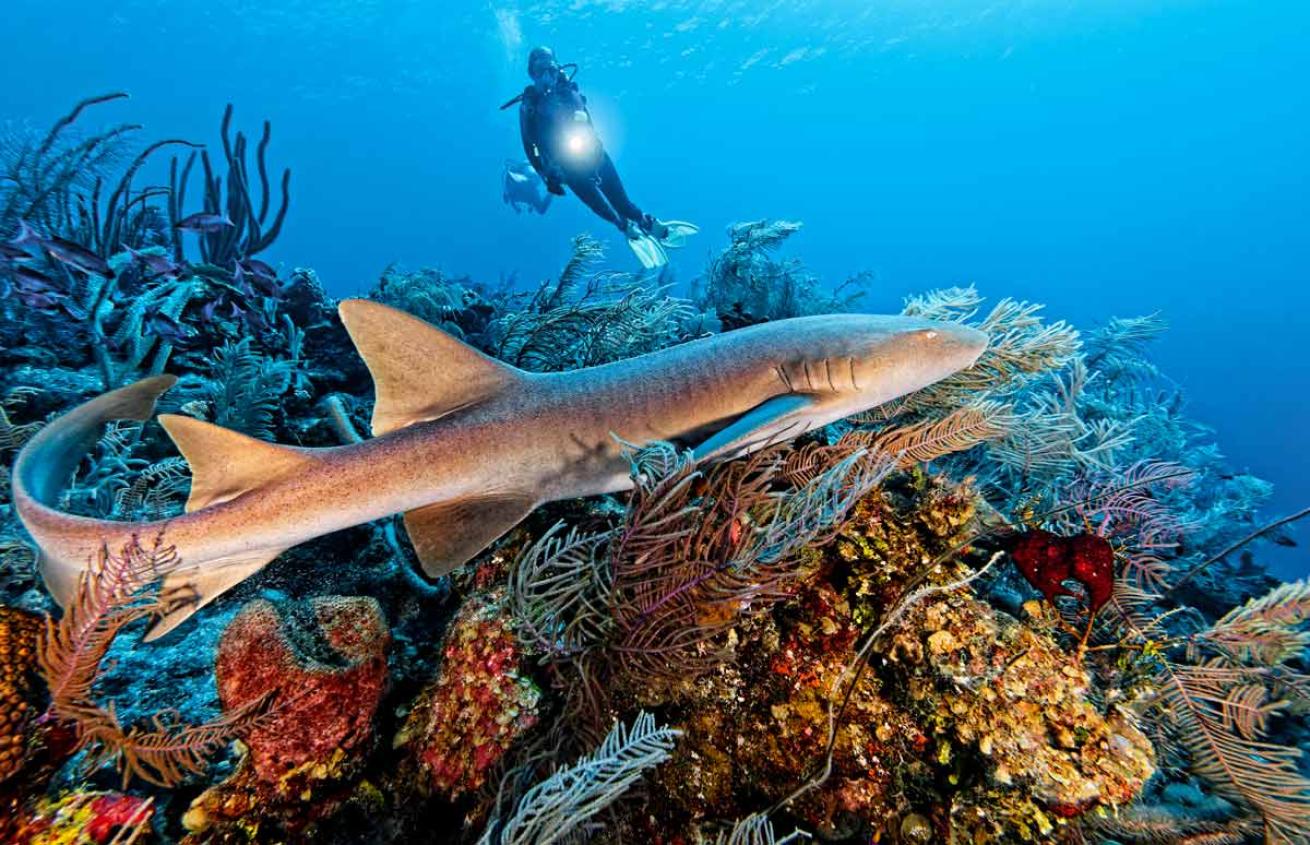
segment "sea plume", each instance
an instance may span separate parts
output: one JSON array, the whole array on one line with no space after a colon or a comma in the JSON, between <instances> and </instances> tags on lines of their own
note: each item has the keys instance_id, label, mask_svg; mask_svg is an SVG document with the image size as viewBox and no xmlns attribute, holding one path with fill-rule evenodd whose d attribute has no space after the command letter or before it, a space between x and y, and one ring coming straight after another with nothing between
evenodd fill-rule
<instances>
[{"instance_id":1,"label":"sea plume","mask_svg":"<svg viewBox=\"0 0 1310 845\"><path fill-rule=\"evenodd\" d=\"M101 674L103 661L116 637L135 621L161 614L190 596L159 594L158 579L179 562L173 549L157 538L148 546L135 538L115 554L104 548L82 575L74 598L58 622L49 619L38 646L38 661L50 695L48 717L73 726L78 748L88 750L87 768L113 762L122 775L125 786L134 776L158 786L177 786L189 775L203 773L209 757L265 711L269 702L263 699L199 727L182 724L174 711L159 712L146 724L123 727L112 702L101 706L94 698L93 689Z\"/></svg>"}]
</instances>

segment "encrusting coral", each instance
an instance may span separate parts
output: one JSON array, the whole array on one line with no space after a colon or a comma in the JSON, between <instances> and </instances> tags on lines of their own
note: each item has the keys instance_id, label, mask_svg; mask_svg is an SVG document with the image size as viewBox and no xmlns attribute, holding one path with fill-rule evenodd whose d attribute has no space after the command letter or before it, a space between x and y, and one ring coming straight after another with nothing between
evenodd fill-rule
<instances>
[{"instance_id":1,"label":"encrusting coral","mask_svg":"<svg viewBox=\"0 0 1310 845\"><path fill-rule=\"evenodd\" d=\"M40 616L21 610L12 608L0 608L0 784L17 774L27 760L30 724L41 711L36 655L39 634L44 624Z\"/></svg>"},{"instance_id":2,"label":"encrusting coral","mask_svg":"<svg viewBox=\"0 0 1310 845\"><path fill-rule=\"evenodd\" d=\"M421 691L394 743L413 757L422 778L431 789L452 798L481 789L509 747L537 722L541 692L524 668L522 649L513 633L502 591L470 598L449 626L442 648L443 661L438 677Z\"/></svg>"}]
</instances>

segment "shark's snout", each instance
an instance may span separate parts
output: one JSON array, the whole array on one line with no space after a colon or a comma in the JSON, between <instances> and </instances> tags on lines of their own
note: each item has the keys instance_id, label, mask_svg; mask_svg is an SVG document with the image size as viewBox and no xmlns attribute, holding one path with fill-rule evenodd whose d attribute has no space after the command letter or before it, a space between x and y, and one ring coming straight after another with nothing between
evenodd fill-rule
<instances>
[{"instance_id":1,"label":"shark's snout","mask_svg":"<svg viewBox=\"0 0 1310 845\"><path fill-rule=\"evenodd\" d=\"M937 341L942 348L944 357L949 359L955 370L966 369L974 364L988 346L989 339L987 334L977 329L959 324L947 323L930 330L938 333Z\"/></svg>"}]
</instances>

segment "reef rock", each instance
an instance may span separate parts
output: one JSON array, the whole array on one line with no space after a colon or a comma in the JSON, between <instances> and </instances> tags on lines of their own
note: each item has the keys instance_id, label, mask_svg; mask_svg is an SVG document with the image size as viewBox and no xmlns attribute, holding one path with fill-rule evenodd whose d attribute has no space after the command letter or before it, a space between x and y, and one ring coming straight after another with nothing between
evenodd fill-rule
<instances>
[{"instance_id":1,"label":"reef rock","mask_svg":"<svg viewBox=\"0 0 1310 845\"><path fill-rule=\"evenodd\" d=\"M115 845L119 843L141 843L150 841L152 817L155 811L152 800L115 792L77 790L55 798L43 799L32 813L21 821L15 829L7 832L4 841L21 845Z\"/></svg>"}]
</instances>

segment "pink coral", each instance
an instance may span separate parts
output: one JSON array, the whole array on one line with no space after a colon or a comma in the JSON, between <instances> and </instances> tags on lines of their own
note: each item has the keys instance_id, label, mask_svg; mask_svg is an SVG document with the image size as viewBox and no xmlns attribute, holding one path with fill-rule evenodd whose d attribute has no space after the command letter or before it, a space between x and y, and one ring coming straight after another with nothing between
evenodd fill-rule
<instances>
[{"instance_id":1,"label":"pink coral","mask_svg":"<svg viewBox=\"0 0 1310 845\"><path fill-rule=\"evenodd\" d=\"M439 676L420 695L398 741L412 746L417 759L430 776L432 787L453 797L478 788L515 739L535 724L540 691L523 673L521 653L499 595L471 599L452 623L443 648L444 662Z\"/></svg>"}]
</instances>

